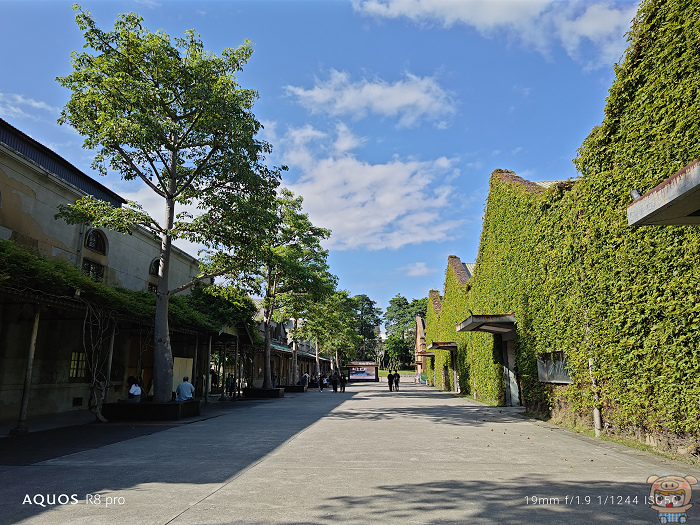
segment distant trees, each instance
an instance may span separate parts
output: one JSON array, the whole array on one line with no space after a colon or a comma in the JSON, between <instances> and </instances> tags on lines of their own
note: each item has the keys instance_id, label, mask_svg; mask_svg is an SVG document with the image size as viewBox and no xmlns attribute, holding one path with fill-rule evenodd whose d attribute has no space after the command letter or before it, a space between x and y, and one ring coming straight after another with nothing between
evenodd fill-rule
<instances>
[{"instance_id":1,"label":"distant trees","mask_svg":"<svg viewBox=\"0 0 700 525\"><path fill-rule=\"evenodd\" d=\"M394 369L405 369L410 367L413 361L414 347L413 341L407 339L403 339L394 335L390 335L384 342L384 358L381 365L385 368Z\"/></svg>"},{"instance_id":2,"label":"distant trees","mask_svg":"<svg viewBox=\"0 0 700 525\"><path fill-rule=\"evenodd\" d=\"M134 13L121 14L112 32L101 31L88 13L77 8L76 22L84 32L86 46L93 51L72 53L73 72L56 80L72 92L58 122L71 124L85 138L84 147L98 150L92 166L104 175L110 166L126 180L139 180L161 198L163 203L163 221L155 220L135 202L121 208L87 197L70 206L63 207L58 216L73 224L87 223L128 233L138 224L161 239L154 335L154 400L170 401L173 363L168 324L168 303L171 296L205 279L220 275L245 273L245 264L258 259L257 240L263 237L273 217L269 214L282 168L268 168L264 161L272 147L255 137L261 127L251 111L258 92L238 86L235 76L252 54L252 46L247 42L235 49L224 49L219 56L206 51L200 38L193 30L173 41L162 31L152 33L143 26L143 19ZM171 290L168 280L172 240L183 237L205 247L205 263L200 274L189 283ZM176 207L188 205L198 213L176 212Z\"/></svg>"},{"instance_id":3,"label":"distant trees","mask_svg":"<svg viewBox=\"0 0 700 525\"><path fill-rule=\"evenodd\" d=\"M376 307L376 302L372 300L365 294L353 296L356 325L356 329L359 335L359 340L356 350L357 357L361 360L377 360L377 354L379 347L379 329L382 318L382 313L380 308Z\"/></svg>"},{"instance_id":4,"label":"distant trees","mask_svg":"<svg viewBox=\"0 0 700 525\"><path fill-rule=\"evenodd\" d=\"M302 210L302 197L295 197L290 190L283 188L275 201L274 208L275 219L264 235L257 239L260 253L260 264L256 272L263 297L263 302L265 342L263 388L270 388L272 384L271 373L271 324L277 312L295 315L301 315L308 310L308 300L320 300L335 288L335 277L330 275L327 263L327 251L322 248L320 242L330 236L330 230L314 226Z\"/></svg>"},{"instance_id":5,"label":"distant trees","mask_svg":"<svg viewBox=\"0 0 700 525\"><path fill-rule=\"evenodd\" d=\"M427 298L408 300L398 293L389 303L384 314L385 326L387 338L384 343L385 351L383 365L390 368L408 368L413 360L415 333L415 316L425 317L427 306Z\"/></svg>"},{"instance_id":6,"label":"distant trees","mask_svg":"<svg viewBox=\"0 0 700 525\"><path fill-rule=\"evenodd\" d=\"M394 336L403 339L413 339L415 336L415 316L425 317L427 308L427 298L418 299L414 299L409 303L407 299L398 293L389 303L384 314L385 325L387 336Z\"/></svg>"},{"instance_id":7,"label":"distant trees","mask_svg":"<svg viewBox=\"0 0 700 525\"><path fill-rule=\"evenodd\" d=\"M355 356L355 351L359 338L355 313L355 302L344 289L325 296L322 300L309 305L308 316L301 324L297 332L299 336L315 342L317 351L317 364L316 373L319 373L318 360L318 353L320 348L335 358L336 363L340 366L341 360L347 361Z\"/></svg>"}]
</instances>

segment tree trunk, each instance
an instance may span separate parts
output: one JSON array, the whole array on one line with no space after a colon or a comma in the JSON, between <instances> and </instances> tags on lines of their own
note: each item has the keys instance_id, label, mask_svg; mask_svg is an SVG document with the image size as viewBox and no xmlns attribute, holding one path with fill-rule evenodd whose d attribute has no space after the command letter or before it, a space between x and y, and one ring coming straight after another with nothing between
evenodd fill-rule
<instances>
[{"instance_id":1,"label":"tree trunk","mask_svg":"<svg viewBox=\"0 0 700 525\"><path fill-rule=\"evenodd\" d=\"M271 388L272 383L271 372L271 335L270 322L266 314L264 324L265 337L264 360L264 366L263 383L262 388L266 389Z\"/></svg>"},{"instance_id":2,"label":"tree trunk","mask_svg":"<svg viewBox=\"0 0 700 525\"><path fill-rule=\"evenodd\" d=\"M298 362L297 356L298 348L298 344L296 340L296 334L294 341L293 339L292 348L292 385L296 385L299 381ZM295 334L298 327L298 321L295 317L293 323Z\"/></svg>"},{"instance_id":3,"label":"tree trunk","mask_svg":"<svg viewBox=\"0 0 700 525\"><path fill-rule=\"evenodd\" d=\"M168 310L169 296L168 279L172 240L170 234L162 234L158 281L154 335L154 402L167 402L172 400L173 358L169 331ZM174 218L174 201L169 197L166 201L166 233L172 229Z\"/></svg>"},{"instance_id":4,"label":"tree trunk","mask_svg":"<svg viewBox=\"0 0 700 525\"><path fill-rule=\"evenodd\" d=\"M264 336L265 340L264 357L263 389L272 388L271 365L271 329L270 325L272 320L273 312L272 302L274 291L274 284L272 281L272 267L268 265L266 280L266 300L264 310Z\"/></svg>"},{"instance_id":5,"label":"tree trunk","mask_svg":"<svg viewBox=\"0 0 700 525\"><path fill-rule=\"evenodd\" d=\"M319 349L318 342L316 339L315 344L315 357L316 371L316 375L319 376L319 381L320 379L320 368Z\"/></svg>"}]
</instances>

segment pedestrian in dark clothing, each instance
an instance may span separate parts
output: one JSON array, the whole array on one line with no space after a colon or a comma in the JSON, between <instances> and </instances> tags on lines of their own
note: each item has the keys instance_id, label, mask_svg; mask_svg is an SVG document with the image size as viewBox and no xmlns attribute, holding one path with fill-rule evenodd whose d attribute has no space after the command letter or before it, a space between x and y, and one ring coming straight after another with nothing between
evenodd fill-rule
<instances>
[{"instance_id":1,"label":"pedestrian in dark clothing","mask_svg":"<svg viewBox=\"0 0 700 525\"><path fill-rule=\"evenodd\" d=\"M399 391L400 376L397 370L395 370L394 375L394 389L395 391Z\"/></svg>"},{"instance_id":2,"label":"pedestrian in dark clothing","mask_svg":"<svg viewBox=\"0 0 700 525\"><path fill-rule=\"evenodd\" d=\"M226 381L226 386L228 393L229 396L233 396L235 381L234 377L232 373L229 373L227 378Z\"/></svg>"},{"instance_id":3,"label":"pedestrian in dark clothing","mask_svg":"<svg viewBox=\"0 0 700 525\"><path fill-rule=\"evenodd\" d=\"M387 377L389 387L389 391L393 391L394 377L394 376L390 371Z\"/></svg>"},{"instance_id":4,"label":"pedestrian in dark clothing","mask_svg":"<svg viewBox=\"0 0 700 525\"><path fill-rule=\"evenodd\" d=\"M345 392L345 389L347 380L343 372L340 376L340 387L341 393Z\"/></svg>"},{"instance_id":5,"label":"pedestrian in dark clothing","mask_svg":"<svg viewBox=\"0 0 700 525\"><path fill-rule=\"evenodd\" d=\"M332 375L331 378L331 383L333 390L334 393L337 393L339 381L339 376L336 370Z\"/></svg>"}]
</instances>

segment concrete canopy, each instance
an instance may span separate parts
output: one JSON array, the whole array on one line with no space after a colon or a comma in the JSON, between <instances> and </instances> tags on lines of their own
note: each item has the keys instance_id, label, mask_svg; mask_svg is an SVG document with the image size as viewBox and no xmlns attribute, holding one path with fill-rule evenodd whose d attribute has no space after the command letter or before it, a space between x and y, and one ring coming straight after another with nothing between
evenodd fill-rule
<instances>
[{"instance_id":1,"label":"concrete canopy","mask_svg":"<svg viewBox=\"0 0 700 525\"><path fill-rule=\"evenodd\" d=\"M627 207L628 225L633 226L656 225L685 225L700 224L700 158L689 164L636 200Z\"/></svg>"},{"instance_id":2,"label":"concrete canopy","mask_svg":"<svg viewBox=\"0 0 700 525\"><path fill-rule=\"evenodd\" d=\"M495 334L511 332L515 329L515 314L504 314L500 315L473 315L456 326L456 332L477 331L481 331Z\"/></svg>"},{"instance_id":3,"label":"concrete canopy","mask_svg":"<svg viewBox=\"0 0 700 525\"><path fill-rule=\"evenodd\" d=\"M457 342L433 342L428 346L428 350L442 349L443 350L449 350L453 351L457 349Z\"/></svg>"}]
</instances>

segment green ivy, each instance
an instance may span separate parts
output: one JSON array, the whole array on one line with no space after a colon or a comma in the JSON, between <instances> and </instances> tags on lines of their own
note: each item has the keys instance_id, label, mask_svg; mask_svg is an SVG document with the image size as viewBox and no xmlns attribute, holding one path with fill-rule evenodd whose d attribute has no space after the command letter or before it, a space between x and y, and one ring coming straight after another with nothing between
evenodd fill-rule
<instances>
[{"instance_id":1,"label":"green ivy","mask_svg":"<svg viewBox=\"0 0 700 525\"><path fill-rule=\"evenodd\" d=\"M516 358L524 402L532 410L546 411L553 406L565 407L570 415L589 419L597 390L605 421L622 430L698 435L700 427L700 229L695 226L629 228L626 217L630 189L648 191L700 155L700 5L691 0L643 0L629 34L629 48L615 69L616 77L610 89L603 122L585 139L574 162L581 176L545 189L501 169L492 173L475 275L468 283L460 287L448 267L441 312L429 306L426 321L426 336L433 340L458 340L461 390L486 399L503 400L498 353L494 351L494 337L486 334L455 334L455 325L471 315L515 313L517 321ZM537 381L536 354L563 349L568 360L573 383L566 387L553 387Z\"/></svg>"},{"instance_id":2,"label":"green ivy","mask_svg":"<svg viewBox=\"0 0 700 525\"><path fill-rule=\"evenodd\" d=\"M126 318L152 324L155 314L155 295L144 291L136 291L105 285L92 279L70 264L64 261L40 256L29 250L23 248L12 241L0 241L0 290L34 293L68 299L75 297L76 290L80 290L80 299L114 310ZM207 332L218 332L223 325L249 320L256 310L254 303L242 294L231 291L214 296L201 289L195 289L188 295L171 297L169 304L169 318L171 324Z\"/></svg>"}]
</instances>

